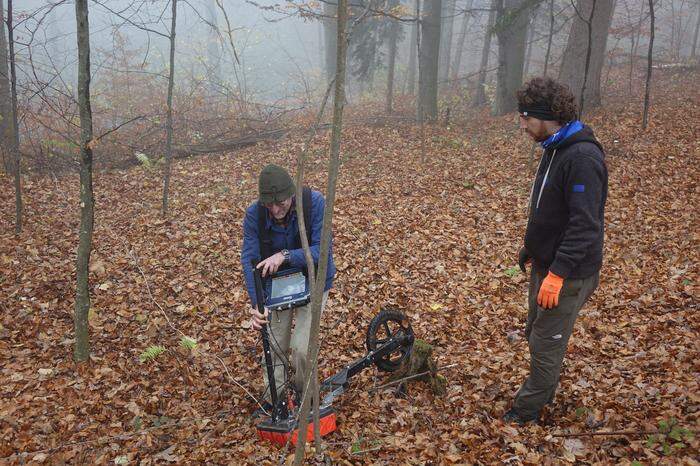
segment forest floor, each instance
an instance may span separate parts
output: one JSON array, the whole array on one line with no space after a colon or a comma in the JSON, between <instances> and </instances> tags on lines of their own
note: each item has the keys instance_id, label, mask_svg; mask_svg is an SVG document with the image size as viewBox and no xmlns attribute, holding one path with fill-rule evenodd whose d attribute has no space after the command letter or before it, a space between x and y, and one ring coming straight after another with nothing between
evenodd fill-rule
<instances>
[{"instance_id":1,"label":"forest floor","mask_svg":"<svg viewBox=\"0 0 700 466\"><path fill-rule=\"evenodd\" d=\"M534 167L529 166L530 141L517 130L514 115L493 119L484 112L463 125L426 127L422 145L418 127L406 125L375 127L347 125L334 219L334 253L339 272L322 322L321 375L326 376L363 353L366 327L381 307L397 307L409 315L416 335L434 344L439 366L456 365L446 370L447 395L437 398L420 382L410 385L407 398L397 398L390 388L369 392L386 379L373 368L362 372L337 402L338 430L324 439L326 457L336 464L535 464L576 463L697 464L699 440L675 441L676 434L647 439L665 421L697 433L700 415L699 222L700 89L697 75L658 74L648 131L640 130L641 98L617 97L585 116L606 149L610 178L606 217L605 261L598 290L582 311L572 337L555 403L546 410L543 425L516 428L499 420L528 371L528 350L522 334L526 315L526 277L513 269L525 229L527 200ZM95 175L96 213L91 282L91 362L77 367L72 363L72 322L79 209L77 175L25 179L26 224L21 237L13 234L14 196L10 179L0 179L0 393L0 464L153 464L157 463L280 464L292 453L258 440L248 414L256 407L242 387L256 395L262 391L258 335L246 327L248 303L239 262L244 209L255 199L259 168L271 161L292 167L304 140L300 135L228 154L175 161L171 181L171 217L165 221L159 214L161 183L159 171L140 167ZM308 185L325 190L327 134L312 140ZM166 352L143 364L138 357L151 345L162 345ZM633 434L562 437L558 434L623 431ZM198 341L193 352L180 347L182 334Z\"/></svg>"}]
</instances>

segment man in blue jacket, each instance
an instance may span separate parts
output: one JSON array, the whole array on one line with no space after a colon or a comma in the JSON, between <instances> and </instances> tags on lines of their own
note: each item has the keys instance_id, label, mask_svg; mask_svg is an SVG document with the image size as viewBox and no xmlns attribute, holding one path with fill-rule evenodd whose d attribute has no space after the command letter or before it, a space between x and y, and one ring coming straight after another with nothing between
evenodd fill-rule
<instances>
[{"instance_id":1,"label":"man in blue jacket","mask_svg":"<svg viewBox=\"0 0 700 466\"><path fill-rule=\"evenodd\" d=\"M545 149L530 194L529 213L524 245L519 254L519 266L525 272L525 263L532 262L529 289L529 310L526 329L531 359L529 375L516 395L512 408L504 416L504 420L521 424L539 419L541 409L553 400L558 383L562 364L578 313L598 285L603 252L604 216L608 179L603 149L590 128L576 119L577 110L574 97L568 88L550 78L539 77L525 84L517 94L521 128Z\"/></svg>"},{"instance_id":2,"label":"man in blue jacket","mask_svg":"<svg viewBox=\"0 0 700 466\"><path fill-rule=\"evenodd\" d=\"M259 176L259 198L247 209L243 225L244 236L241 257L246 285L251 302L251 329L257 331L267 322L275 369L275 381L279 396L285 388L287 368L291 364L295 371L293 383L301 395L304 384L303 376L307 366L306 358L310 337L311 315L310 304L289 310L269 312L266 308L264 314L258 313L253 274L253 260L261 271L264 283L270 280L270 275L285 267L291 267L306 270L306 261L299 234L299 228L295 200L295 185L288 172L284 168L271 164L264 167ZM304 200L308 205L304 206L304 215L311 253L317 269L320 253L321 233L324 213L325 199L319 191L307 191ZM325 283L322 307L322 312L336 272L331 249ZM263 407L269 412L270 406L269 388L265 393L266 403ZM266 371L263 371L265 387L269 387ZM296 317L295 329L292 333L292 323L293 313ZM287 356L291 349L291 359Z\"/></svg>"}]
</instances>

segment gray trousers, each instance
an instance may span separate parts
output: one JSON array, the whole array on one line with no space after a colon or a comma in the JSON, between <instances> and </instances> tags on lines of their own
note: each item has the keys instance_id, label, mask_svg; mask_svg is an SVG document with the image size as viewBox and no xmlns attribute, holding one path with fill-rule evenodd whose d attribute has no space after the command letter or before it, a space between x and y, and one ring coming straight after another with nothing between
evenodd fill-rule
<instances>
[{"instance_id":1,"label":"gray trousers","mask_svg":"<svg viewBox=\"0 0 700 466\"><path fill-rule=\"evenodd\" d=\"M310 337L312 316L310 303L306 305L288 310L270 312L268 328L273 364L275 368L275 385L279 396L283 394L287 380L287 375L290 363L295 371L293 382L298 392L302 395L305 381L304 376L308 363L307 358ZM265 398L269 403L271 398L265 362L264 354L262 360L265 391ZM328 297L328 290L323 295L321 311L323 314ZM295 319L295 327L292 332L292 323Z\"/></svg>"},{"instance_id":2,"label":"gray trousers","mask_svg":"<svg viewBox=\"0 0 700 466\"><path fill-rule=\"evenodd\" d=\"M533 267L530 280L528 300L529 308L526 332L530 353L530 373L516 395L513 407L520 416L527 419L539 417L540 410L553 400L559 381L562 363L566 352L569 339L573 331L575 321L581 308L597 287L599 282L599 272L585 279L566 279L560 293L558 306L551 309L545 309L537 305L537 295L545 276L535 271Z\"/></svg>"}]
</instances>

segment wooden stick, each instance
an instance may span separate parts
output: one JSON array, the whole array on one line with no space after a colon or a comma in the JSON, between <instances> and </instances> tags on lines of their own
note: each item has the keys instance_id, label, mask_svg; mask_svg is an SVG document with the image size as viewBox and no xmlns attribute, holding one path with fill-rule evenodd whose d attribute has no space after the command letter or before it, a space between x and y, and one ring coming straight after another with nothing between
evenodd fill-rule
<instances>
[{"instance_id":1,"label":"wooden stick","mask_svg":"<svg viewBox=\"0 0 700 466\"><path fill-rule=\"evenodd\" d=\"M628 436L635 436L657 434L662 433L658 431L609 431L611 432L604 431L601 432L592 432L570 433L561 433L551 435L554 437L575 437L598 436L611 436L615 435Z\"/></svg>"},{"instance_id":2,"label":"wooden stick","mask_svg":"<svg viewBox=\"0 0 700 466\"><path fill-rule=\"evenodd\" d=\"M381 446L378 446L371 448L350 453L353 455L360 455L369 452L376 451L381 449Z\"/></svg>"},{"instance_id":3,"label":"wooden stick","mask_svg":"<svg viewBox=\"0 0 700 466\"><path fill-rule=\"evenodd\" d=\"M554 437L574 437L597 436L608 436L615 435L628 436L651 435L660 434L667 435L671 432L664 432L656 430L657 431L604 431L592 432L570 433L561 433L551 435ZM699 433L696 431L690 431L694 434Z\"/></svg>"},{"instance_id":4,"label":"wooden stick","mask_svg":"<svg viewBox=\"0 0 700 466\"><path fill-rule=\"evenodd\" d=\"M401 383L401 382L420 377L431 373L431 371L426 371L421 373L410 376L390 382L370 389L369 391L370 393L381 389ZM435 372L445 369L451 368L459 365L455 363L437 368Z\"/></svg>"}]
</instances>

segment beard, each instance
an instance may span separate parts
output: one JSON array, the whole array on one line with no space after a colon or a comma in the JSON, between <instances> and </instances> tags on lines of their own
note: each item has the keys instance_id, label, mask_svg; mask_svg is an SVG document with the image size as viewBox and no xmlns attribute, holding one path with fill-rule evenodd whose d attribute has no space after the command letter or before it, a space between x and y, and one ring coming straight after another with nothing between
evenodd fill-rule
<instances>
[{"instance_id":1,"label":"beard","mask_svg":"<svg viewBox=\"0 0 700 466\"><path fill-rule=\"evenodd\" d=\"M543 133L535 137L533 137L537 143L542 142L548 139L548 135L545 133Z\"/></svg>"},{"instance_id":2,"label":"beard","mask_svg":"<svg viewBox=\"0 0 700 466\"><path fill-rule=\"evenodd\" d=\"M529 130L526 130L527 134L536 142L541 142L545 141L548 137L547 133L543 130L536 133Z\"/></svg>"}]
</instances>

